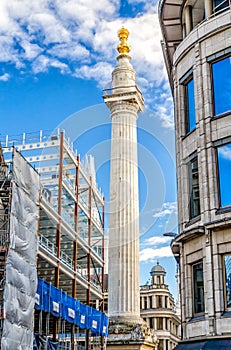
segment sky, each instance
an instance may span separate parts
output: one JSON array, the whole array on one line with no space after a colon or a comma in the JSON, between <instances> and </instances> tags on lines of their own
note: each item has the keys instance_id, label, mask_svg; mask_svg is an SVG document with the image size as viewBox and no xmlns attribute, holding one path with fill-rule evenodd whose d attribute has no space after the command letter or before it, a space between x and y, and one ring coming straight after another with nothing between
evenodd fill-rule
<instances>
[{"instance_id":1,"label":"sky","mask_svg":"<svg viewBox=\"0 0 231 350\"><path fill-rule=\"evenodd\" d=\"M177 224L174 134L173 104L160 44L161 34L158 17L158 0L140 0L102 0L98 1L88 0L0 0L0 113L1 119L0 138L2 142L7 134L21 137L23 132L32 133L44 130L51 132L58 128L63 129L74 144L83 159L86 154L94 154L97 180L105 195L106 208L109 204L110 134L111 129L110 112L102 101L103 90L110 86L111 74L116 64L118 39L117 32L123 26L130 31L128 42L131 47L132 64L137 74L137 82L142 91L145 102L145 111L139 115L138 124L139 189L140 201L140 241L141 285L149 281L151 267L158 262L166 269L167 274L166 279L172 293L176 296L176 286L175 279L176 265L169 246L171 238L162 235L166 232L177 232Z\"/></svg>"}]
</instances>

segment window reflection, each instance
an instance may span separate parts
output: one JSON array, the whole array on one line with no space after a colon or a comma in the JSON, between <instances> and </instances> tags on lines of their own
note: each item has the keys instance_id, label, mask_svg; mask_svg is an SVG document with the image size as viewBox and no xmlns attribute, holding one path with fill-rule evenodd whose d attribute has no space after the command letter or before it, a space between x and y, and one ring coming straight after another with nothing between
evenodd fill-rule
<instances>
[{"instance_id":1,"label":"window reflection","mask_svg":"<svg viewBox=\"0 0 231 350\"><path fill-rule=\"evenodd\" d=\"M231 166L231 143L225 145L218 148L218 161L219 175L220 199L220 203L221 207L231 205L231 188L230 184Z\"/></svg>"},{"instance_id":2,"label":"window reflection","mask_svg":"<svg viewBox=\"0 0 231 350\"><path fill-rule=\"evenodd\" d=\"M195 129L196 125L195 106L194 93L194 80L192 79L185 84L186 105L186 134L194 129Z\"/></svg>"},{"instance_id":3,"label":"window reflection","mask_svg":"<svg viewBox=\"0 0 231 350\"><path fill-rule=\"evenodd\" d=\"M212 64L213 83L214 99L214 109L215 115L221 114L231 110L231 57L226 57L226 58Z\"/></svg>"},{"instance_id":4,"label":"window reflection","mask_svg":"<svg viewBox=\"0 0 231 350\"><path fill-rule=\"evenodd\" d=\"M231 255L226 255L225 257L224 255L224 259L225 279L225 292L226 308L231 308Z\"/></svg>"}]
</instances>

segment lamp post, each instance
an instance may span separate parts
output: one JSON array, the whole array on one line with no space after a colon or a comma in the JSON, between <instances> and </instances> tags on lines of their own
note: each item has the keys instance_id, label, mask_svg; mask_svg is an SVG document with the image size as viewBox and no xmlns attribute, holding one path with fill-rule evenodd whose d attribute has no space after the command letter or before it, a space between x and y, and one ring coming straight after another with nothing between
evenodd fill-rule
<instances>
[{"instance_id":1,"label":"lamp post","mask_svg":"<svg viewBox=\"0 0 231 350\"><path fill-rule=\"evenodd\" d=\"M175 238L178 234L173 232L166 232L162 235L164 236L171 237Z\"/></svg>"}]
</instances>

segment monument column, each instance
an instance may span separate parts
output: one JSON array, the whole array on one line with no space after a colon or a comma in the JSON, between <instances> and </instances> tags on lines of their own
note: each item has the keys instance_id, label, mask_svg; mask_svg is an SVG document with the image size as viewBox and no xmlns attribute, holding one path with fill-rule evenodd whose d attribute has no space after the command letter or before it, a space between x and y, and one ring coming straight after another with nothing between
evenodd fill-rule
<instances>
[{"instance_id":1,"label":"monument column","mask_svg":"<svg viewBox=\"0 0 231 350\"><path fill-rule=\"evenodd\" d=\"M143 95L136 84L136 74L130 62L131 58L129 55L130 48L127 42L129 33L127 29L123 28L118 33L120 43L117 48L119 54L117 58L117 65L112 73L112 85L110 89L104 91L104 100L111 112L112 129L111 142L111 155L110 196L109 251L109 264L108 268L109 284L108 311L112 334L116 327L116 337L111 337L112 343L116 339L115 343L120 341L124 338L142 338L141 344L144 338L144 334L141 329L145 327L140 316L139 271L139 205L138 182L137 145L137 124L138 112L142 111L144 107ZM134 335L134 326L138 331L139 335ZM107 346L110 350L110 335ZM113 349L117 349L117 345L114 344ZM137 349L143 348L139 346Z\"/></svg>"}]
</instances>

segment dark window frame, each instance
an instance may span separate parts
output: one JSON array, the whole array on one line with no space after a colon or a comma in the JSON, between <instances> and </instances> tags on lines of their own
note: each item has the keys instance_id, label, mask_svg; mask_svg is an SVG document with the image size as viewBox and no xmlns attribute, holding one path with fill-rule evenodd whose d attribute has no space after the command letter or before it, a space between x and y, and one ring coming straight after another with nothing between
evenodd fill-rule
<instances>
[{"instance_id":1,"label":"dark window frame","mask_svg":"<svg viewBox=\"0 0 231 350\"><path fill-rule=\"evenodd\" d=\"M229 253L225 254L224 254L222 258L222 262L223 278L223 286L224 302L224 311L231 311L231 296L230 298L229 307L227 304L227 275L226 270L225 257L228 256L229 256L231 260L231 254L227 254ZM230 287L230 294L231 292L231 285ZM231 284L231 281L230 282Z\"/></svg>"},{"instance_id":2,"label":"dark window frame","mask_svg":"<svg viewBox=\"0 0 231 350\"><path fill-rule=\"evenodd\" d=\"M189 208L189 220L192 220L200 216L201 212L200 201L200 188L199 175L198 162L198 158L197 154L194 154L187 164L188 168L188 188ZM197 162L197 173L195 171L193 174L193 163L194 163ZM197 180L196 187L193 183L193 177L197 174ZM194 197L197 190L199 194L198 197ZM196 201L198 202L197 205L197 210L195 210Z\"/></svg>"},{"instance_id":3,"label":"dark window frame","mask_svg":"<svg viewBox=\"0 0 231 350\"><path fill-rule=\"evenodd\" d=\"M193 74L193 69L191 68L179 81L183 88L184 102L184 132L186 136L192 132L196 129L196 110L195 91L195 82ZM189 85L192 81L193 85L193 100L194 116L194 120L193 127L189 125L191 124L190 111L189 104L190 106L189 92L189 88L188 90Z\"/></svg>"},{"instance_id":4,"label":"dark window frame","mask_svg":"<svg viewBox=\"0 0 231 350\"><path fill-rule=\"evenodd\" d=\"M230 145L231 147L231 140L228 142L227 142L219 144L216 145L216 166L217 180L218 196L218 200L219 210L226 209L227 209L231 208L231 197L230 199L230 203L224 205L222 202L221 179L221 172L219 158L218 150L223 147L225 147L228 145Z\"/></svg>"},{"instance_id":5,"label":"dark window frame","mask_svg":"<svg viewBox=\"0 0 231 350\"><path fill-rule=\"evenodd\" d=\"M206 60L210 63L211 81L213 107L212 110L213 114L213 118L217 118L228 115L231 113L231 108L228 110L224 111L220 113L216 113L215 95L214 76L213 69L213 65L224 60L228 58L231 60L231 49L227 49L223 51L216 54L214 54Z\"/></svg>"},{"instance_id":6,"label":"dark window frame","mask_svg":"<svg viewBox=\"0 0 231 350\"><path fill-rule=\"evenodd\" d=\"M195 92L193 75L185 84L185 108L185 133L188 134L192 132L196 129L196 118L195 99ZM194 102L194 106L191 106L194 108L193 125L191 125L192 118L191 116L190 109L189 84L192 83L193 89Z\"/></svg>"},{"instance_id":7,"label":"dark window frame","mask_svg":"<svg viewBox=\"0 0 231 350\"><path fill-rule=\"evenodd\" d=\"M204 315L205 311L205 302L204 283L204 276L203 261L201 260L193 264L192 265L192 281L193 299L193 312L194 316ZM196 279L195 277L197 272L202 270L203 282L202 291L201 310L199 310L199 305L200 305L198 301L199 297L198 294L198 280L196 285ZM198 266L200 265L203 267L199 270L199 268L196 272L195 268L197 266Z\"/></svg>"},{"instance_id":8,"label":"dark window frame","mask_svg":"<svg viewBox=\"0 0 231 350\"><path fill-rule=\"evenodd\" d=\"M215 14L219 14L223 12L228 10L230 5L230 0L214 0L213 3L213 13ZM216 1L220 2L220 4L217 4L216 6Z\"/></svg>"},{"instance_id":9,"label":"dark window frame","mask_svg":"<svg viewBox=\"0 0 231 350\"><path fill-rule=\"evenodd\" d=\"M164 329L163 326L163 317L159 316L157 317L156 318L156 330L163 330Z\"/></svg>"}]
</instances>

